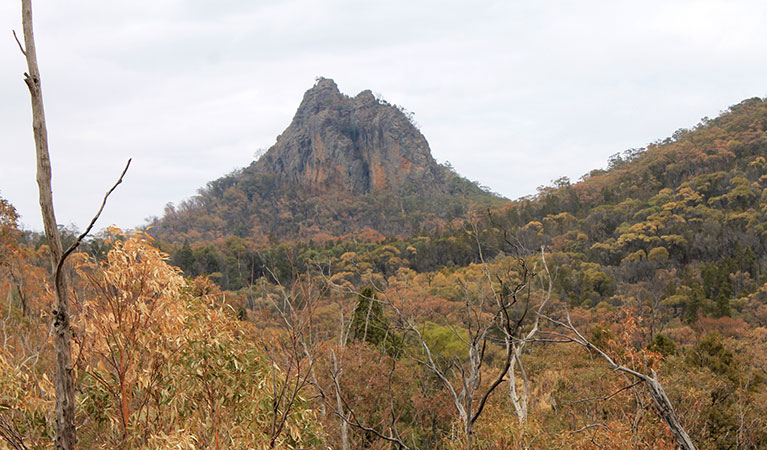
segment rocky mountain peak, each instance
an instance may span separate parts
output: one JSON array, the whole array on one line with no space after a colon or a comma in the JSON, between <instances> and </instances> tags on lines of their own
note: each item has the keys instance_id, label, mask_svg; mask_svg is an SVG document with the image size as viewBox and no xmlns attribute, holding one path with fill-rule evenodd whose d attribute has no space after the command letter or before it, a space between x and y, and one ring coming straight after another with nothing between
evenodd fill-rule
<instances>
[{"instance_id":1,"label":"rocky mountain peak","mask_svg":"<svg viewBox=\"0 0 767 450\"><path fill-rule=\"evenodd\" d=\"M277 139L276 144L253 165L256 172L271 174L286 182L295 182L310 189L331 190L342 190L354 193L368 193L374 191L393 191L407 187L432 190L440 168L431 155L427 140L399 108L376 98L370 90L363 91L353 98L342 94L333 79L319 78L315 86L307 91L290 125Z\"/></svg>"}]
</instances>

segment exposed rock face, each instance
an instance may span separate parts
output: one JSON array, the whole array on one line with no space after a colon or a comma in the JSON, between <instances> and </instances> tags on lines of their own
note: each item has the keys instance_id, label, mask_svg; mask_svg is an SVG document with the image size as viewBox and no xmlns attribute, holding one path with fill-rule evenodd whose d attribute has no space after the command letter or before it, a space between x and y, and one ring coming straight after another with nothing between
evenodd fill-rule
<instances>
[{"instance_id":1,"label":"exposed rock face","mask_svg":"<svg viewBox=\"0 0 767 450\"><path fill-rule=\"evenodd\" d=\"M369 236L404 236L438 229L465 215L476 206L498 205L504 200L460 176L448 167L440 165L432 158L427 141L398 107L377 100L370 91L364 91L353 98L342 94L332 80L320 79L314 87L307 91L291 123L267 153L247 167L210 182L194 198L168 210L164 218L155 220L151 231L155 237L171 242L205 242L232 235L266 244L273 238L292 239L311 239L317 242L349 237Z\"/></svg>"},{"instance_id":2,"label":"exposed rock face","mask_svg":"<svg viewBox=\"0 0 767 450\"><path fill-rule=\"evenodd\" d=\"M361 194L377 191L395 190L407 186L432 191L436 186L435 182L440 168L432 157L426 139L410 122L406 115L396 107L377 100L369 90L363 91L353 98L342 94L332 79L320 79L313 88L307 91L289 127L277 138L277 142L254 166L255 172L272 174L285 182L294 182L313 190L341 190Z\"/></svg>"}]
</instances>

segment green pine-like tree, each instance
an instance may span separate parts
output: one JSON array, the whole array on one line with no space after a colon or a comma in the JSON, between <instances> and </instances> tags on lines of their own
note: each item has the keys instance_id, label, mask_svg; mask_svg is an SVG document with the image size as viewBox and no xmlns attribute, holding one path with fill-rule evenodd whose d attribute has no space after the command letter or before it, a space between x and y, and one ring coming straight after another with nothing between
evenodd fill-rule
<instances>
[{"instance_id":1,"label":"green pine-like tree","mask_svg":"<svg viewBox=\"0 0 767 450\"><path fill-rule=\"evenodd\" d=\"M402 338L395 334L390 321L384 314L383 305L378 299L377 292L371 287L366 287L359 293L357 303L355 307L350 327L349 340L363 341L382 349L388 354L395 357L400 352L402 344Z\"/></svg>"}]
</instances>

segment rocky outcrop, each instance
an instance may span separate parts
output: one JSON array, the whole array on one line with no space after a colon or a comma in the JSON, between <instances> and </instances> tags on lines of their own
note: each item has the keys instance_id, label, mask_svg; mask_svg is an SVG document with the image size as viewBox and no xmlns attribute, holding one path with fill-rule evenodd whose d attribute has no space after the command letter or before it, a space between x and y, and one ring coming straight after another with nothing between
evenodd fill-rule
<instances>
[{"instance_id":1,"label":"rocky outcrop","mask_svg":"<svg viewBox=\"0 0 767 450\"><path fill-rule=\"evenodd\" d=\"M151 232L156 238L175 243L211 241L230 234L265 244L273 239L309 239L319 242L364 234L390 236L404 236L438 229L465 215L472 207L498 205L502 199L460 176L448 167L440 165L432 158L427 141L401 109L377 98L369 91L364 91L353 98L342 94L331 79L320 79L305 95L291 123L262 157L247 167L210 182L195 196L151 223Z\"/></svg>"},{"instance_id":2,"label":"rocky outcrop","mask_svg":"<svg viewBox=\"0 0 767 450\"><path fill-rule=\"evenodd\" d=\"M274 175L282 182L295 183L312 190L339 190L362 194L378 191L397 191L404 188L432 191L437 188L439 166L432 157L426 140L405 114L395 106L379 100L367 89L352 98L341 93L333 80L321 78L305 95L289 127L277 138L277 142L253 166L254 172Z\"/></svg>"}]
</instances>

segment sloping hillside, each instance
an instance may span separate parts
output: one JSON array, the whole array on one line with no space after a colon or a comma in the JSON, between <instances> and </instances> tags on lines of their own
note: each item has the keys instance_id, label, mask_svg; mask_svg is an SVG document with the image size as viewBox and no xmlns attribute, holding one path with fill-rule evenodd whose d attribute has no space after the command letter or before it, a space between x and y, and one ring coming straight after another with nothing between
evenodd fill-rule
<instances>
[{"instance_id":1,"label":"sloping hillside","mask_svg":"<svg viewBox=\"0 0 767 450\"><path fill-rule=\"evenodd\" d=\"M620 305L620 292L627 294L662 273L671 274L659 299L675 304L677 316L696 317L701 311L722 316L747 307L750 296L762 289L767 271L767 158L767 102L757 98L742 102L713 120L706 119L692 130L679 130L673 137L638 150L632 150L612 157L606 170L595 170L575 184L563 179L534 196L510 202L493 210L490 218L480 210L478 214L486 255L512 250L497 230L503 229L518 251L534 251L542 245L554 252L555 262L560 265L557 287L563 297L573 304L595 305L604 302ZM251 239L231 235L194 242L203 235L187 232L173 238L176 243L188 236L190 243L176 262L192 274L221 272L224 285L234 288L259 275L267 258L272 266L282 266L286 248L293 248L293 264L310 264L311 260L333 261L335 271L345 269L340 256L352 250L367 257L375 267L392 269L374 234L367 230L357 242L272 244L264 243L273 250L256 251L257 244ZM448 266L463 266L477 260L476 242L456 220L436 233L422 232L421 237L390 239L385 243L398 251L399 263L422 273ZM282 204L294 205L289 214L265 219L300 228L322 216L350 228L374 225L371 216L382 223L390 221L401 226L408 214L400 211L387 216L394 200L418 202L419 197L372 194L349 197L338 196L338 205L347 202L343 215L333 215L320 196L312 199L314 215L302 215L297 191ZM229 222L231 216L215 212L222 204L203 210L206 201L200 200L201 206L177 213L180 219L200 210L211 211L197 220ZM224 197L223 181L213 182L202 197L211 197L214 190ZM454 212L442 211L457 218L464 210L455 198ZM176 256L182 249L181 243L165 247ZM227 178L232 185L245 182L234 176ZM426 213L411 214L411 218L425 217ZM239 190L230 188L228 196Z\"/></svg>"},{"instance_id":2,"label":"sloping hillside","mask_svg":"<svg viewBox=\"0 0 767 450\"><path fill-rule=\"evenodd\" d=\"M498 205L504 202L500 197L485 191L434 160L425 138L398 107L376 99L368 90L352 98L341 94L333 80L319 79L316 85L306 92L291 124L277 139L276 144L250 166L211 182L194 197L175 207L168 207L164 216L152 222L151 234L167 242L201 242L232 235L263 244L270 238L324 241L346 236L357 236L361 232L380 238L392 235L408 236L432 230L463 216L474 206Z\"/></svg>"}]
</instances>

